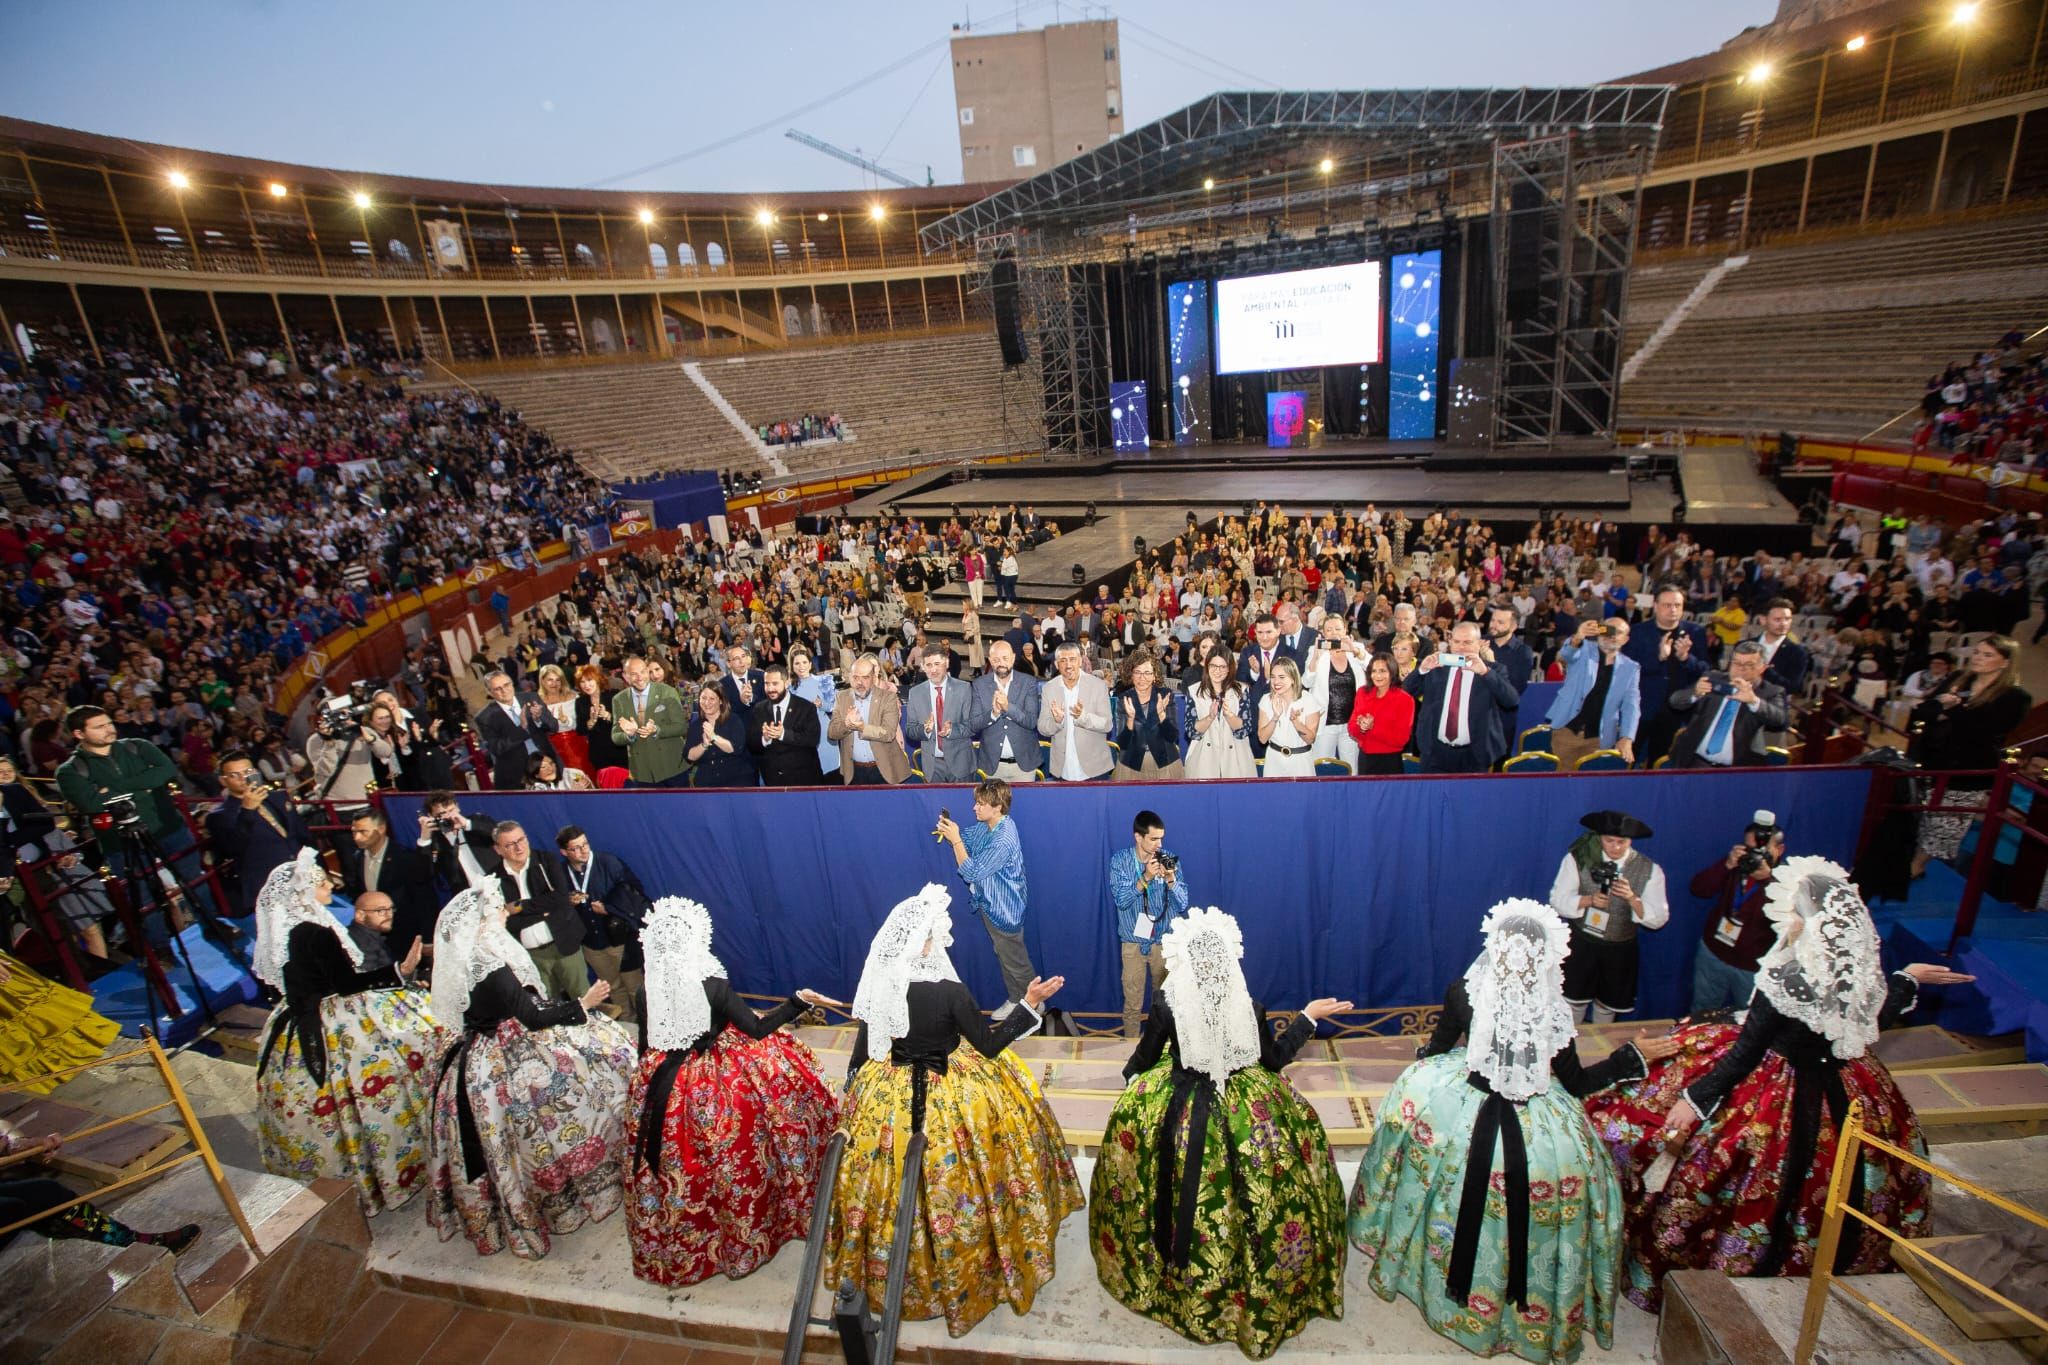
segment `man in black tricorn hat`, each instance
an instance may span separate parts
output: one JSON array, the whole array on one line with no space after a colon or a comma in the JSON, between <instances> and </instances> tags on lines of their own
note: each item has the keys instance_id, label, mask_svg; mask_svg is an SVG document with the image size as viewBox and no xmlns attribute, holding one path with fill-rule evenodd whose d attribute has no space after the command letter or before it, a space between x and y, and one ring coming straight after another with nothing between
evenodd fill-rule
<instances>
[{"instance_id":1,"label":"man in black tricorn hat","mask_svg":"<svg viewBox=\"0 0 2048 1365\"><path fill-rule=\"evenodd\" d=\"M1564 995L1576 1016L1590 1004L1593 1023L1606 1023L1634 1008L1638 973L1638 930L1661 928L1669 917L1664 874L1651 860L1633 849L1634 840L1651 837L1653 831L1638 819L1619 811L1596 811L1581 818L1588 832L1575 840L1563 858L1550 894L1550 905L1572 925L1570 952L1564 965Z\"/></svg>"}]
</instances>

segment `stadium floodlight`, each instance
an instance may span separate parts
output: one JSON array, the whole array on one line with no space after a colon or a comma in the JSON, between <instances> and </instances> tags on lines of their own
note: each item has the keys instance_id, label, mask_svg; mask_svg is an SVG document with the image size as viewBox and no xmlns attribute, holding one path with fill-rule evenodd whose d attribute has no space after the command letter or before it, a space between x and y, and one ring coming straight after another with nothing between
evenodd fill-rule
<instances>
[{"instance_id":1,"label":"stadium floodlight","mask_svg":"<svg viewBox=\"0 0 2048 1365\"><path fill-rule=\"evenodd\" d=\"M881 222L886 218L887 214L886 206L878 202L870 205L868 215L872 222Z\"/></svg>"},{"instance_id":2,"label":"stadium floodlight","mask_svg":"<svg viewBox=\"0 0 2048 1365\"><path fill-rule=\"evenodd\" d=\"M1846 51L1855 52L1863 50L1867 43L1867 39L1865 35L1858 34L1850 38L1845 45Z\"/></svg>"},{"instance_id":3,"label":"stadium floodlight","mask_svg":"<svg viewBox=\"0 0 2048 1365\"><path fill-rule=\"evenodd\" d=\"M1334 169L1334 160L1328 157L1324 157L1319 163L1318 168L1322 174L1327 175L1331 173Z\"/></svg>"},{"instance_id":4,"label":"stadium floodlight","mask_svg":"<svg viewBox=\"0 0 2048 1365\"><path fill-rule=\"evenodd\" d=\"M1202 187L1204 191L1213 191L1215 187L1215 180L1210 177L1205 177L1202 183Z\"/></svg>"},{"instance_id":5,"label":"stadium floodlight","mask_svg":"<svg viewBox=\"0 0 2048 1365\"><path fill-rule=\"evenodd\" d=\"M171 170L167 176L168 183L175 189L182 191L188 189L191 183L189 176L181 170Z\"/></svg>"},{"instance_id":6,"label":"stadium floodlight","mask_svg":"<svg viewBox=\"0 0 2048 1365\"><path fill-rule=\"evenodd\" d=\"M823 223L829 221L829 214L826 212L820 212L815 216L818 222Z\"/></svg>"},{"instance_id":7,"label":"stadium floodlight","mask_svg":"<svg viewBox=\"0 0 2048 1365\"><path fill-rule=\"evenodd\" d=\"M638 221L644 226L651 226L655 220L655 213L649 208L642 207L637 213Z\"/></svg>"},{"instance_id":8,"label":"stadium floodlight","mask_svg":"<svg viewBox=\"0 0 2048 1365\"><path fill-rule=\"evenodd\" d=\"M758 225L765 227L772 225L775 221L775 215L771 210L764 208L757 211L755 215L755 220Z\"/></svg>"},{"instance_id":9,"label":"stadium floodlight","mask_svg":"<svg viewBox=\"0 0 2048 1365\"><path fill-rule=\"evenodd\" d=\"M1745 74L1745 80L1752 84L1761 85L1769 79L1773 72L1773 66L1767 61L1759 61L1748 68Z\"/></svg>"},{"instance_id":10,"label":"stadium floodlight","mask_svg":"<svg viewBox=\"0 0 2048 1365\"><path fill-rule=\"evenodd\" d=\"M361 210L368 210L372 205L372 198L367 192L357 191L352 196L354 206Z\"/></svg>"},{"instance_id":11,"label":"stadium floodlight","mask_svg":"<svg viewBox=\"0 0 2048 1365\"><path fill-rule=\"evenodd\" d=\"M1968 24L1974 22L1979 16L1981 6L1978 0L1965 0L1965 2L1957 5L1952 14L1952 21L1957 24Z\"/></svg>"},{"instance_id":12,"label":"stadium floodlight","mask_svg":"<svg viewBox=\"0 0 2048 1365\"><path fill-rule=\"evenodd\" d=\"M273 198L282 198L287 196L288 190L286 186L279 182L269 182L268 191Z\"/></svg>"}]
</instances>

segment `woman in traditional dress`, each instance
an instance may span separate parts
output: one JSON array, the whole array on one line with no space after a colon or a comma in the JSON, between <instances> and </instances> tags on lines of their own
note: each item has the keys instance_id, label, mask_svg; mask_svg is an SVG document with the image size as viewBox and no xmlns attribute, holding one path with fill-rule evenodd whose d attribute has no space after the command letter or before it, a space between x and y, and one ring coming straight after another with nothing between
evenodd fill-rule
<instances>
[{"instance_id":1,"label":"woman in traditional dress","mask_svg":"<svg viewBox=\"0 0 2048 1365\"><path fill-rule=\"evenodd\" d=\"M525 949L505 929L506 907L497 878L458 894L441 913L436 932L433 1002L437 1017L461 1019L465 1034L443 1057L435 1090L429 1144L432 1185L428 1216L443 1241L461 1231L486 1256L509 1245L516 1257L538 1259L548 1254L552 1238L611 1215L622 1203L625 1104L637 1050L623 1025L590 1011L610 995L606 982L597 982L578 1000L545 1000L540 977Z\"/></svg>"},{"instance_id":2,"label":"woman in traditional dress","mask_svg":"<svg viewBox=\"0 0 2048 1365\"><path fill-rule=\"evenodd\" d=\"M1931 964L1915 964L1886 978L1869 914L1843 868L1821 857L1793 857L1778 867L1766 892L1766 912L1778 930L1777 941L1762 957L1743 1023L1700 1021L1677 1030L1678 1054L1639 1081L1586 1104L1596 1129L1615 1154L1628 1206L1628 1264L1625 1289L1631 1300L1655 1312L1664 1275L1672 1269L1709 1268L1740 1276L1803 1275L1810 1271L1841 1125L1851 1103L1861 1103L1864 1130L1890 1144L1925 1155L1915 1116L1882 1063L1868 1053L1880 1030L1914 1008L1920 985L1964 983L1974 979ZM1927 1231L1929 1176L1866 1147L1852 1176L1850 1203L1870 1217L1910 1237ZM1886 1239L1866 1235L1853 1220L1845 1222L1836 1273L1867 1273L1889 1268Z\"/></svg>"},{"instance_id":3,"label":"woman in traditional dress","mask_svg":"<svg viewBox=\"0 0 2048 1365\"><path fill-rule=\"evenodd\" d=\"M350 1181L369 1215L404 1205L424 1187L435 1063L453 1037L429 1010L425 992L404 988L419 964L422 948L416 939L401 962L366 971L363 951L329 908L334 884L311 850L301 850L296 859L273 869L257 897L254 975L284 997L270 1017L257 1073L260 1147L266 1171L304 1181L330 1175Z\"/></svg>"},{"instance_id":4,"label":"woman in traditional dress","mask_svg":"<svg viewBox=\"0 0 2048 1365\"><path fill-rule=\"evenodd\" d=\"M1279 1073L1313 1035L1316 1021L1351 1007L1333 999L1311 1001L1276 1041L1244 981L1240 928L1221 910L1196 909L1175 923L1159 943L1167 971L1159 1000L1123 1073L1129 1084L1109 1118L1091 1186L1089 1232L1099 1278L1113 1298L1197 1342L1233 1341L1249 1358L1264 1359L1317 1315L1340 1319L1345 1258L1343 1191L1321 1120Z\"/></svg>"},{"instance_id":5,"label":"woman in traditional dress","mask_svg":"<svg viewBox=\"0 0 2048 1365\"><path fill-rule=\"evenodd\" d=\"M119 1034L119 1025L93 1011L92 997L44 977L6 953L0 951L0 1084L22 1083L21 1088L31 1093L47 1093L65 1078L48 1075L96 1059Z\"/></svg>"},{"instance_id":6,"label":"woman in traditional dress","mask_svg":"<svg viewBox=\"0 0 2048 1365\"><path fill-rule=\"evenodd\" d=\"M831 1282L863 1285L873 1311L883 1307L903 1154L914 1132L928 1135L902 1303L905 1321L944 1317L951 1336L962 1336L1002 1301L1022 1315L1054 1273L1054 1242L1063 1219L1083 1205L1082 1191L1059 1124L1031 1075L1005 1049L1040 1026L1040 1006L1063 985L1063 978L1033 979L1020 1006L993 1027L957 976L946 951L952 940L948 891L932 883L894 908L872 943L851 1011L859 1023L842 1125L849 1142L833 1194L827 1249Z\"/></svg>"},{"instance_id":7,"label":"woman in traditional dress","mask_svg":"<svg viewBox=\"0 0 2048 1365\"><path fill-rule=\"evenodd\" d=\"M1398 1077L1377 1111L1378 1126L1363 1161L1350 1208L1350 1239L1371 1264L1367 1282L1385 1300L1408 1296L1433 1330L1482 1356L1509 1352L1535 1362L1576 1360L1588 1329L1603 1348L1610 1346L1622 1239L1622 1198L1613 1166L1576 1098L1625 1078L1643 1076L1647 1058L1671 1055L1673 1040L1637 1040L1591 1068L1581 1065L1573 1048L1575 1025L1561 985L1569 931L1550 906L1512 898L1488 912L1483 952L1447 993L1439 1025L1421 1058Z\"/></svg>"},{"instance_id":8,"label":"woman in traditional dress","mask_svg":"<svg viewBox=\"0 0 2048 1365\"><path fill-rule=\"evenodd\" d=\"M822 1154L839 1119L837 1098L817 1073L814 1054L782 1027L825 998L804 990L760 1017L726 984L724 967L712 951L712 922L704 906L680 897L658 899L641 935L646 959L647 1045L632 1085L628 1109L627 1224L635 1277L664 1285L689 1286L719 1273L737 1279L764 1265L785 1242L805 1236Z\"/></svg>"}]
</instances>

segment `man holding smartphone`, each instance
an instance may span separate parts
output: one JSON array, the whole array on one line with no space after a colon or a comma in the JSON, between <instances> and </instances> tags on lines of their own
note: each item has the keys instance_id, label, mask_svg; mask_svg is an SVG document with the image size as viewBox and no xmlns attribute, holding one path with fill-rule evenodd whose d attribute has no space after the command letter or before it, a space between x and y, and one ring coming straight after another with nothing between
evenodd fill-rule
<instances>
[{"instance_id":1,"label":"man holding smartphone","mask_svg":"<svg viewBox=\"0 0 2048 1365\"><path fill-rule=\"evenodd\" d=\"M1402 686L1418 700L1414 736L1424 773L1469 773L1490 771L1507 753L1510 730L1521 695L1503 673L1488 664L1479 625L1468 620L1453 627L1445 650L1425 657Z\"/></svg>"},{"instance_id":2,"label":"man holding smartphone","mask_svg":"<svg viewBox=\"0 0 2048 1365\"><path fill-rule=\"evenodd\" d=\"M1766 760L1766 731L1784 730L1789 725L1789 710L1783 689L1765 680L1765 662L1762 647L1753 640L1740 642L1732 648L1727 672L1703 675L1691 688L1671 694L1669 705L1689 722L1672 745L1671 768L1761 766Z\"/></svg>"},{"instance_id":3,"label":"man holding smartphone","mask_svg":"<svg viewBox=\"0 0 2048 1365\"><path fill-rule=\"evenodd\" d=\"M1545 719L1551 727L1548 749L1558 757L1561 769L1570 771L1588 756L1603 750L1617 750L1626 761L1633 762L1633 745L1640 719L1639 666L1622 652L1631 634L1627 621L1615 617L1602 621L1584 621L1558 655L1566 677Z\"/></svg>"},{"instance_id":4,"label":"man holding smartphone","mask_svg":"<svg viewBox=\"0 0 2048 1365\"><path fill-rule=\"evenodd\" d=\"M941 812L936 833L951 849L959 874L970 889L971 901L991 939L1004 979L1007 1002L991 1016L999 1021L1011 1012L1036 977L1022 933L1027 897L1025 866L1016 824L1009 816L1012 794L1008 784L996 778L982 781L974 790L975 823L963 829L949 813Z\"/></svg>"}]
</instances>

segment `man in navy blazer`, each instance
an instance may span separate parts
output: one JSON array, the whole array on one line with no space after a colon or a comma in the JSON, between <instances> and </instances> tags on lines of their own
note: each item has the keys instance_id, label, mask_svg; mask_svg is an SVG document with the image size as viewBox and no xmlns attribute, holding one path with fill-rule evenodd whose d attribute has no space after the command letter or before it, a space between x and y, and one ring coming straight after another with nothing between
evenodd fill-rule
<instances>
[{"instance_id":1,"label":"man in navy blazer","mask_svg":"<svg viewBox=\"0 0 2048 1365\"><path fill-rule=\"evenodd\" d=\"M1301 662L1283 646L1278 619L1273 614L1262 614L1254 621L1252 629L1253 641L1240 653L1236 673L1238 682L1245 689L1247 714L1256 718L1260 701L1269 692L1271 664L1283 658L1294 660L1298 667ZM1266 746L1258 737L1254 727L1250 738L1255 757L1263 757Z\"/></svg>"},{"instance_id":2,"label":"man in navy blazer","mask_svg":"<svg viewBox=\"0 0 2048 1365\"><path fill-rule=\"evenodd\" d=\"M1590 754L1605 749L1618 750L1626 760L1633 761L1633 744L1641 718L1640 665L1620 652L1631 634L1627 622L1617 619L1582 622L1571 641L1561 648L1557 658L1567 674L1545 719L1552 728L1548 748L1559 757L1561 767L1568 770Z\"/></svg>"},{"instance_id":3,"label":"man in navy blazer","mask_svg":"<svg viewBox=\"0 0 2048 1365\"><path fill-rule=\"evenodd\" d=\"M763 670L753 667L753 653L744 645L735 644L725 650L727 670L719 683L729 712L743 717L748 715L765 694L765 682Z\"/></svg>"},{"instance_id":4,"label":"man in navy blazer","mask_svg":"<svg viewBox=\"0 0 2048 1365\"><path fill-rule=\"evenodd\" d=\"M1788 698L1800 696L1810 671L1812 661L1806 648L1789 638L1794 611L1793 603L1784 598L1775 598L1768 603L1762 617L1763 627L1759 641L1766 663L1765 680L1783 689Z\"/></svg>"},{"instance_id":5,"label":"man in navy blazer","mask_svg":"<svg viewBox=\"0 0 2048 1365\"><path fill-rule=\"evenodd\" d=\"M1015 783L1035 780L1040 760L1038 724L1040 705L1040 680L1015 670L1015 650L1006 638L990 643L986 653L990 669L972 682L968 720L970 733L975 743L975 766L982 775Z\"/></svg>"},{"instance_id":6,"label":"man in navy blazer","mask_svg":"<svg viewBox=\"0 0 2048 1365\"><path fill-rule=\"evenodd\" d=\"M1521 696L1500 669L1489 667L1484 658L1481 633L1476 622L1459 622L1450 633L1447 651L1463 660L1458 666L1440 662L1437 654L1427 655L1403 686L1418 699L1413 738L1425 773L1475 773L1488 771L1508 754L1509 735Z\"/></svg>"},{"instance_id":7,"label":"man in navy blazer","mask_svg":"<svg viewBox=\"0 0 2048 1365\"><path fill-rule=\"evenodd\" d=\"M974 781L976 758L970 716L974 711L970 684L950 676L947 651L939 648L924 655L923 666L926 681L906 691L902 717L903 737L927 783L965 783ZM943 709L943 726L935 722L935 716Z\"/></svg>"},{"instance_id":8,"label":"man in navy blazer","mask_svg":"<svg viewBox=\"0 0 2048 1365\"><path fill-rule=\"evenodd\" d=\"M1686 619L1687 596L1682 586L1668 579L1655 587L1649 619L1636 622L1622 652L1640 666L1639 686L1642 715L1646 717L1635 747L1636 762L1647 768L1668 750L1684 718L1666 705L1669 697L1692 687L1713 665L1717 654L1703 626Z\"/></svg>"}]
</instances>

